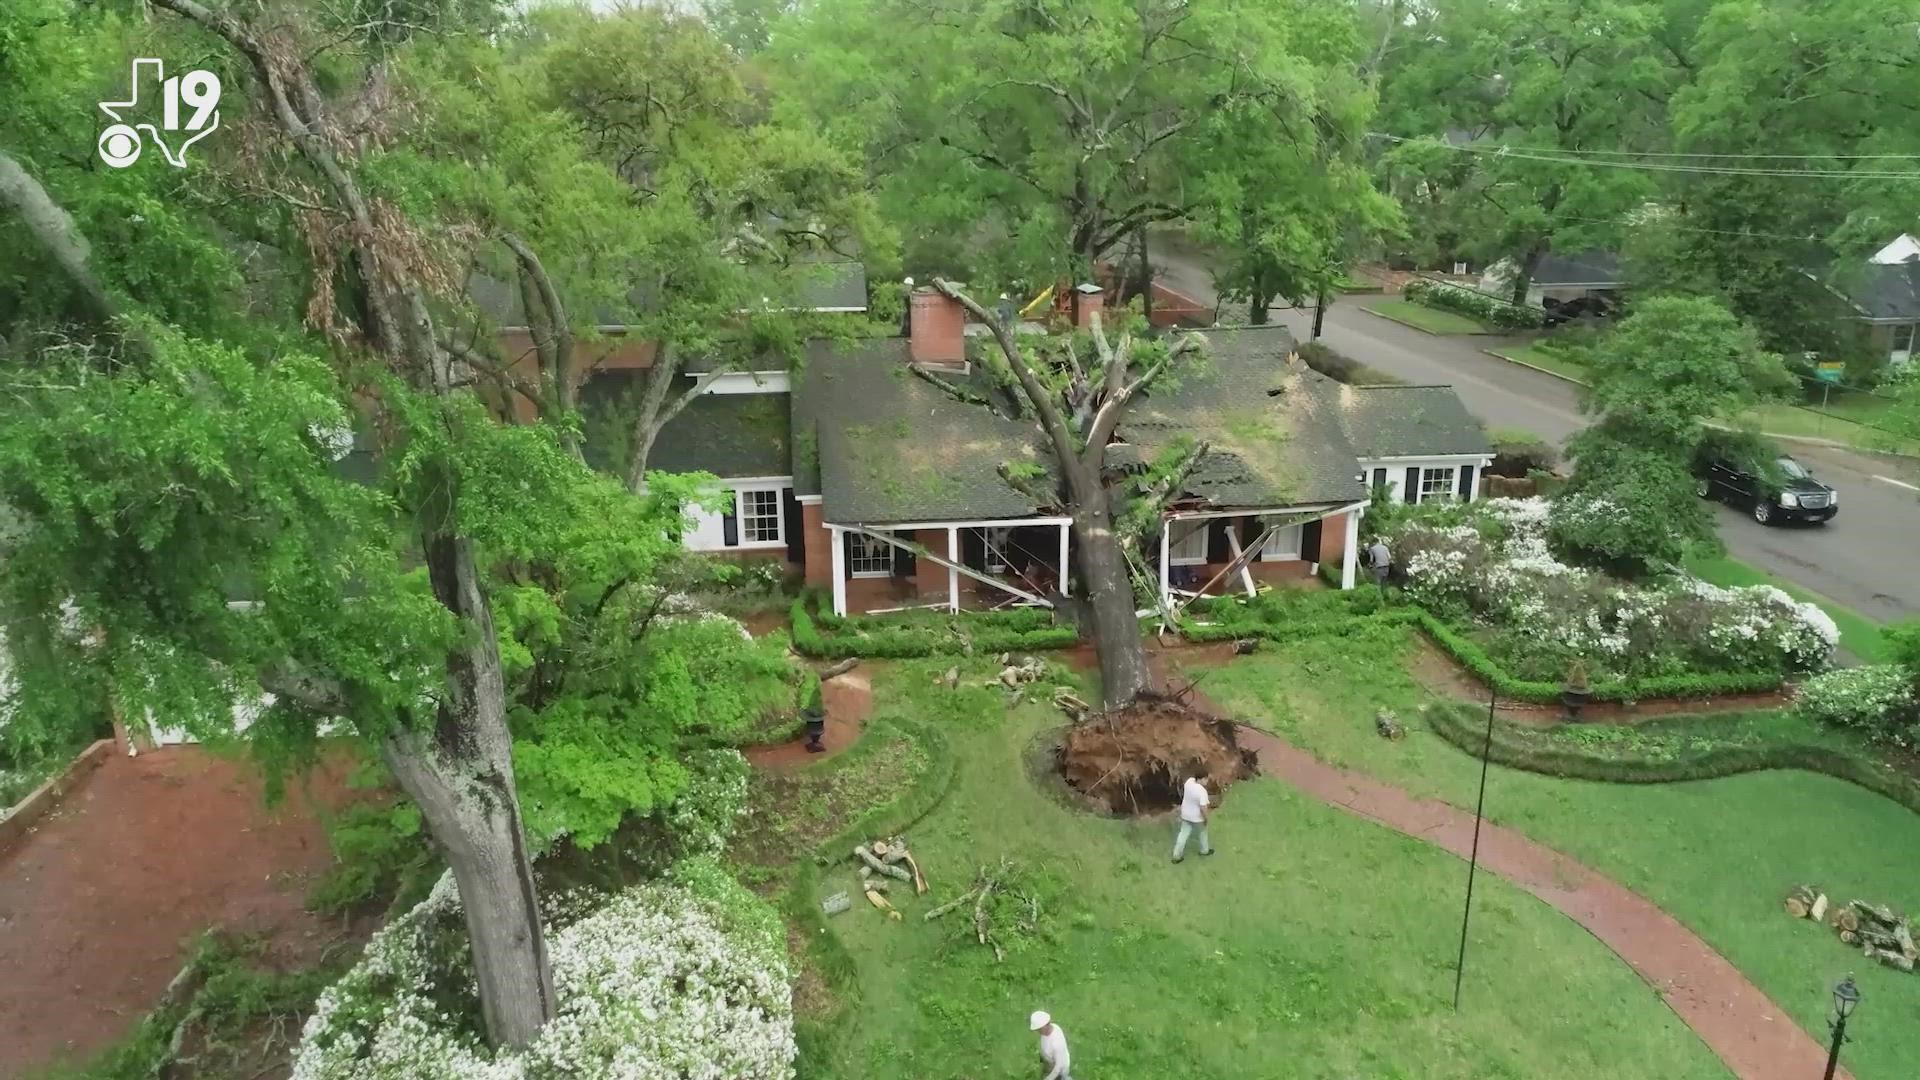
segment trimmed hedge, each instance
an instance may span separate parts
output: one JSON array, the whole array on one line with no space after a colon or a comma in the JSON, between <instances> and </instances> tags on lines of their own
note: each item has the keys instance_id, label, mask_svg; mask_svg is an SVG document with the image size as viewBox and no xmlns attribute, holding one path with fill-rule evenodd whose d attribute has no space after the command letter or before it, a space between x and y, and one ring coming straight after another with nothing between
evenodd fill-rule
<instances>
[{"instance_id":1,"label":"trimmed hedge","mask_svg":"<svg viewBox=\"0 0 1920 1080\"><path fill-rule=\"evenodd\" d=\"M1605 680L1592 683L1590 700L1597 702L1618 702L1662 698L1700 698L1726 695L1777 692L1785 683L1784 677L1772 672L1725 672L1652 677L1638 680ZM1441 648L1481 681L1505 698L1543 704L1555 704L1561 700L1562 686L1559 682L1527 680L1512 676L1476 643L1424 609L1415 605L1413 621Z\"/></svg>"},{"instance_id":2,"label":"trimmed hedge","mask_svg":"<svg viewBox=\"0 0 1920 1080\"><path fill-rule=\"evenodd\" d=\"M1406 284L1403 297L1418 304L1469 316L1501 329L1534 329L1544 326L1544 311L1529 305L1515 305L1473 289L1425 278L1416 278Z\"/></svg>"},{"instance_id":3,"label":"trimmed hedge","mask_svg":"<svg viewBox=\"0 0 1920 1080\"><path fill-rule=\"evenodd\" d=\"M1414 622L1413 613L1404 609L1383 611L1376 614L1284 623L1223 623L1199 624L1183 619L1179 628L1181 633L1187 640L1198 643L1249 638L1258 638L1278 642L1294 641L1318 637L1345 637L1373 626L1409 625Z\"/></svg>"},{"instance_id":4,"label":"trimmed hedge","mask_svg":"<svg viewBox=\"0 0 1920 1080\"><path fill-rule=\"evenodd\" d=\"M1866 755L1811 743L1715 744L1698 738L1678 742L1678 748L1657 756L1600 755L1586 750L1571 740L1553 735L1551 729L1532 728L1496 717L1492 742L1487 744L1484 712L1477 705L1437 704L1424 710L1430 727L1444 740L1476 758L1487 746L1489 759L1508 767L1556 777L1620 783L1662 783L1709 779L1772 769L1801 769L1829 775L1880 794L1920 814L1920 782Z\"/></svg>"},{"instance_id":5,"label":"trimmed hedge","mask_svg":"<svg viewBox=\"0 0 1920 1080\"><path fill-rule=\"evenodd\" d=\"M1015 609L999 612L861 617L844 618L813 610L811 594L796 599L789 610L794 648L805 656L833 659L852 657L901 659L965 653L970 645L973 654L1070 648L1079 642L1076 628L1053 625L1051 613L1043 609ZM963 641L956 629L963 625L970 635Z\"/></svg>"}]
</instances>

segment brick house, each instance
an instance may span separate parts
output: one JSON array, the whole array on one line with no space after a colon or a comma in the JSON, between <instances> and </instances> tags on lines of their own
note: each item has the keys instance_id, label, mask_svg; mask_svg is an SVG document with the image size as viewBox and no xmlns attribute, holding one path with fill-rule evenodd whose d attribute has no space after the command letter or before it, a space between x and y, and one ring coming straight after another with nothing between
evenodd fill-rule
<instances>
[{"instance_id":1,"label":"brick house","mask_svg":"<svg viewBox=\"0 0 1920 1080\"><path fill-rule=\"evenodd\" d=\"M690 548L746 558L780 559L829 596L837 613L1049 603L1074 591L1068 518L1009 485L1000 468L1016 462L1051 468L1044 438L1009 391L994 384L974 360L993 345L953 302L929 289L912 294L905 332L841 346L816 340L791 371L725 375L664 427L651 462L662 471L711 471L727 493L721 511L694 510L684 539ZM1114 465L1149 461L1180 439L1203 439L1211 449L1163 514L1157 546L1136 553L1169 597L1202 590L1216 594L1314 573L1323 562L1339 566L1344 586L1354 582L1359 523L1372 481L1402 498L1474 498L1491 453L1484 434L1448 387L1358 387L1339 384L1304 367L1285 327L1270 327L1208 329L1206 360L1135 402L1108 455ZM912 371L916 365L999 408L962 402ZM1099 290L1081 286L1074 296L1077 322L1102 301Z\"/></svg>"}]
</instances>

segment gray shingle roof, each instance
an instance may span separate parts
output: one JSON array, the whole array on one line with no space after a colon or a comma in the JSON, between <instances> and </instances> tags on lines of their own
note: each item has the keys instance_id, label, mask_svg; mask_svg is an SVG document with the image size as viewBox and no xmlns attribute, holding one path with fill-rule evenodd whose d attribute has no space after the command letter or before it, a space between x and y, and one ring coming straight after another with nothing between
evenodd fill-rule
<instances>
[{"instance_id":1,"label":"gray shingle roof","mask_svg":"<svg viewBox=\"0 0 1920 1080\"><path fill-rule=\"evenodd\" d=\"M1623 280L1620 257L1616 253L1596 250L1562 253L1549 253L1543 256L1533 276L1533 283L1540 286L1573 285L1619 285Z\"/></svg>"},{"instance_id":2,"label":"gray shingle roof","mask_svg":"<svg viewBox=\"0 0 1920 1080\"><path fill-rule=\"evenodd\" d=\"M866 271L863 263L847 261L827 263L817 268L811 266L805 270L798 286L796 300L799 306L816 311L827 310L849 310L866 311L868 304Z\"/></svg>"},{"instance_id":3,"label":"gray shingle roof","mask_svg":"<svg viewBox=\"0 0 1920 1080\"><path fill-rule=\"evenodd\" d=\"M1488 438L1480 423L1468 411L1451 386L1394 386L1342 387L1339 397L1346 433L1359 458L1492 453Z\"/></svg>"},{"instance_id":4,"label":"gray shingle roof","mask_svg":"<svg viewBox=\"0 0 1920 1080\"><path fill-rule=\"evenodd\" d=\"M1357 474L1356 456L1342 426L1341 385L1287 358L1294 348L1291 335L1281 326L1207 330L1206 361L1135 404L1121 426L1121 434L1147 460L1183 436L1207 441L1211 449L1187 483L1184 495L1220 508L1257 508L1365 499L1367 493Z\"/></svg>"},{"instance_id":5,"label":"gray shingle roof","mask_svg":"<svg viewBox=\"0 0 1920 1080\"><path fill-rule=\"evenodd\" d=\"M1050 463L1039 448L1040 433L1031 424L1005 420L982 406L958 401L908 370L905 338L891 337L864 341L842 350L825 341L813 342L804 366L793 374L793 421L796 494L821 493L826 520L847 523L897 523L918 521L1030 517L1039 511L1033 500L1011 488L997 472L1002 463L1030 461L1044 468ZM990 393L986 380L976 375L968 388Z\"/></svg>"},{"instance_id":6,"label":"gray shingle roof","mask_svg":"<svg viewBox=\"0 0 1920 1080\"><path fill-rule=\"evenodd\" d=\"M709 472L721 478L785 476L792 472L788 395L781 393L759 394L704 394L694 399L663 427L649 454L648 468L668 472ZM582 410L591 413L612 403L636 384L637 377L630 372L602 372L584 385L580 393ZM610 467L611 448L591 441L583 448L590 463L603 468ZM677 380L676 392L694 384L690 377Z\"/></svg>"},{"instance_id":7,"label":"gray shingle roof","mask_svg":"<svg viewBox=\"0 0 1920 1080\"><path fill-rule=\"evenodd\" d=\"M1858 270L1846 290L1849 300L1867 319L1920 319L1920 263L1879 264L1868 263Z\"/></svg>"}]
</instances>

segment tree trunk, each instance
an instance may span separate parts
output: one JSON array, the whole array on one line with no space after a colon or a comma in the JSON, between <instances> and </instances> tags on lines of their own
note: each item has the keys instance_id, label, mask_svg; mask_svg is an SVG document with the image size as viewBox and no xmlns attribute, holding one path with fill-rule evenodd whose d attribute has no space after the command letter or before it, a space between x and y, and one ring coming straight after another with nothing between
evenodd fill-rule
<instances>
[{"instance_id":1,"label":"tree trunk","mask_svg":"<svg viewBox=\"0 0 1920 1080\"><path fill-rule=\"evenodd\" d=\"M1528 292L1538 266L1545 253L1545 242L1536 242L1528 250L1517 264L1509 298L1512 304L1526 306Z\"/></svg>"},{"instance_id":2,"label":"tree trunk","mask_svg":"<svg viewBox=\"0 0 1920 1080\"><path fill-rule=\"evenodd\" d=\"M447 654L445 697L437 709L432 730L404 729L387 737L382 754L401 785L418 806L458 885L488 1037L494 1046L523 1046L533 1040L554 1011L554 994L537 897L514 784L503 675L495 634L468 541L461 536L437 535L426 537L426 561L436 598L470 625L470 643Z\"/></svg>"},{"instance_id":3,"label":"tree trunk","mask_svg":"<svg viewBox=\"0 0 1920 1080\"><path fill-rule=\"evenodd\" d=\"M1150 682L1131 578L1118 534L1113 530L1104 492L1088 500L1079 500L1071 523L1087 594L1092 634L1100 667L1103 705L1114 709L1134 701Z\"/></svg>"},{"instance_id":4,"label":"tree trunk","mask_svg":"<svg viewBox=\"0 0 1920 1080\"><path fill-rule=\"evenodd\" d=\"M1316 303L1311 335L1312 340L1317 340L1322 336L1324 317L1327 305L1327 294L1323 288L1316 295Z\"/></svg>"},{"instance_id":5,"label":"tree trunk","mask_svg":"<svg viewBox=\"0 0 1920 1080\"><path fill-rule=\"evenodd\" d=\"M1251 292L1249 300L1248 315L1250 324L1258 326L1267 325L1270 321L1270 309L1273 296L1262 285L1256 284Z\"/></svg>"}]
</instances>

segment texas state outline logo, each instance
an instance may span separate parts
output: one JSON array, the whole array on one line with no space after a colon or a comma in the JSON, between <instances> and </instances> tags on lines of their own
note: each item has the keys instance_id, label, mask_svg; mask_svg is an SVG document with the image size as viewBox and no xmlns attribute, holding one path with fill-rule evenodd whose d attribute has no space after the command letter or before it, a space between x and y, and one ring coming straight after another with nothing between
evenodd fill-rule
<instances>
[{"instance_id":1,"label":"texas state outline logo","mask_svg":"<svg viewBox=\"0 0 1920 1080\"><path fill-rule=\"evenodd\" d=\"M196 69L182 76L166 77L163 59L138 57L132 61L128 95L125 101L100 102L98 108L114 122L102 131L96 143L100 159L111 168L128 168L140 159L145 142L150 140L169 164L176 168L186 168L186 150L219 127L218 103L223 89L219 77L210 71ZM154 106L151 96L142 110L142 72L149 69L159 92L159 123L152 122ZM182 123L183 106L192 111Z\"/></svg>"}]
</instances>

